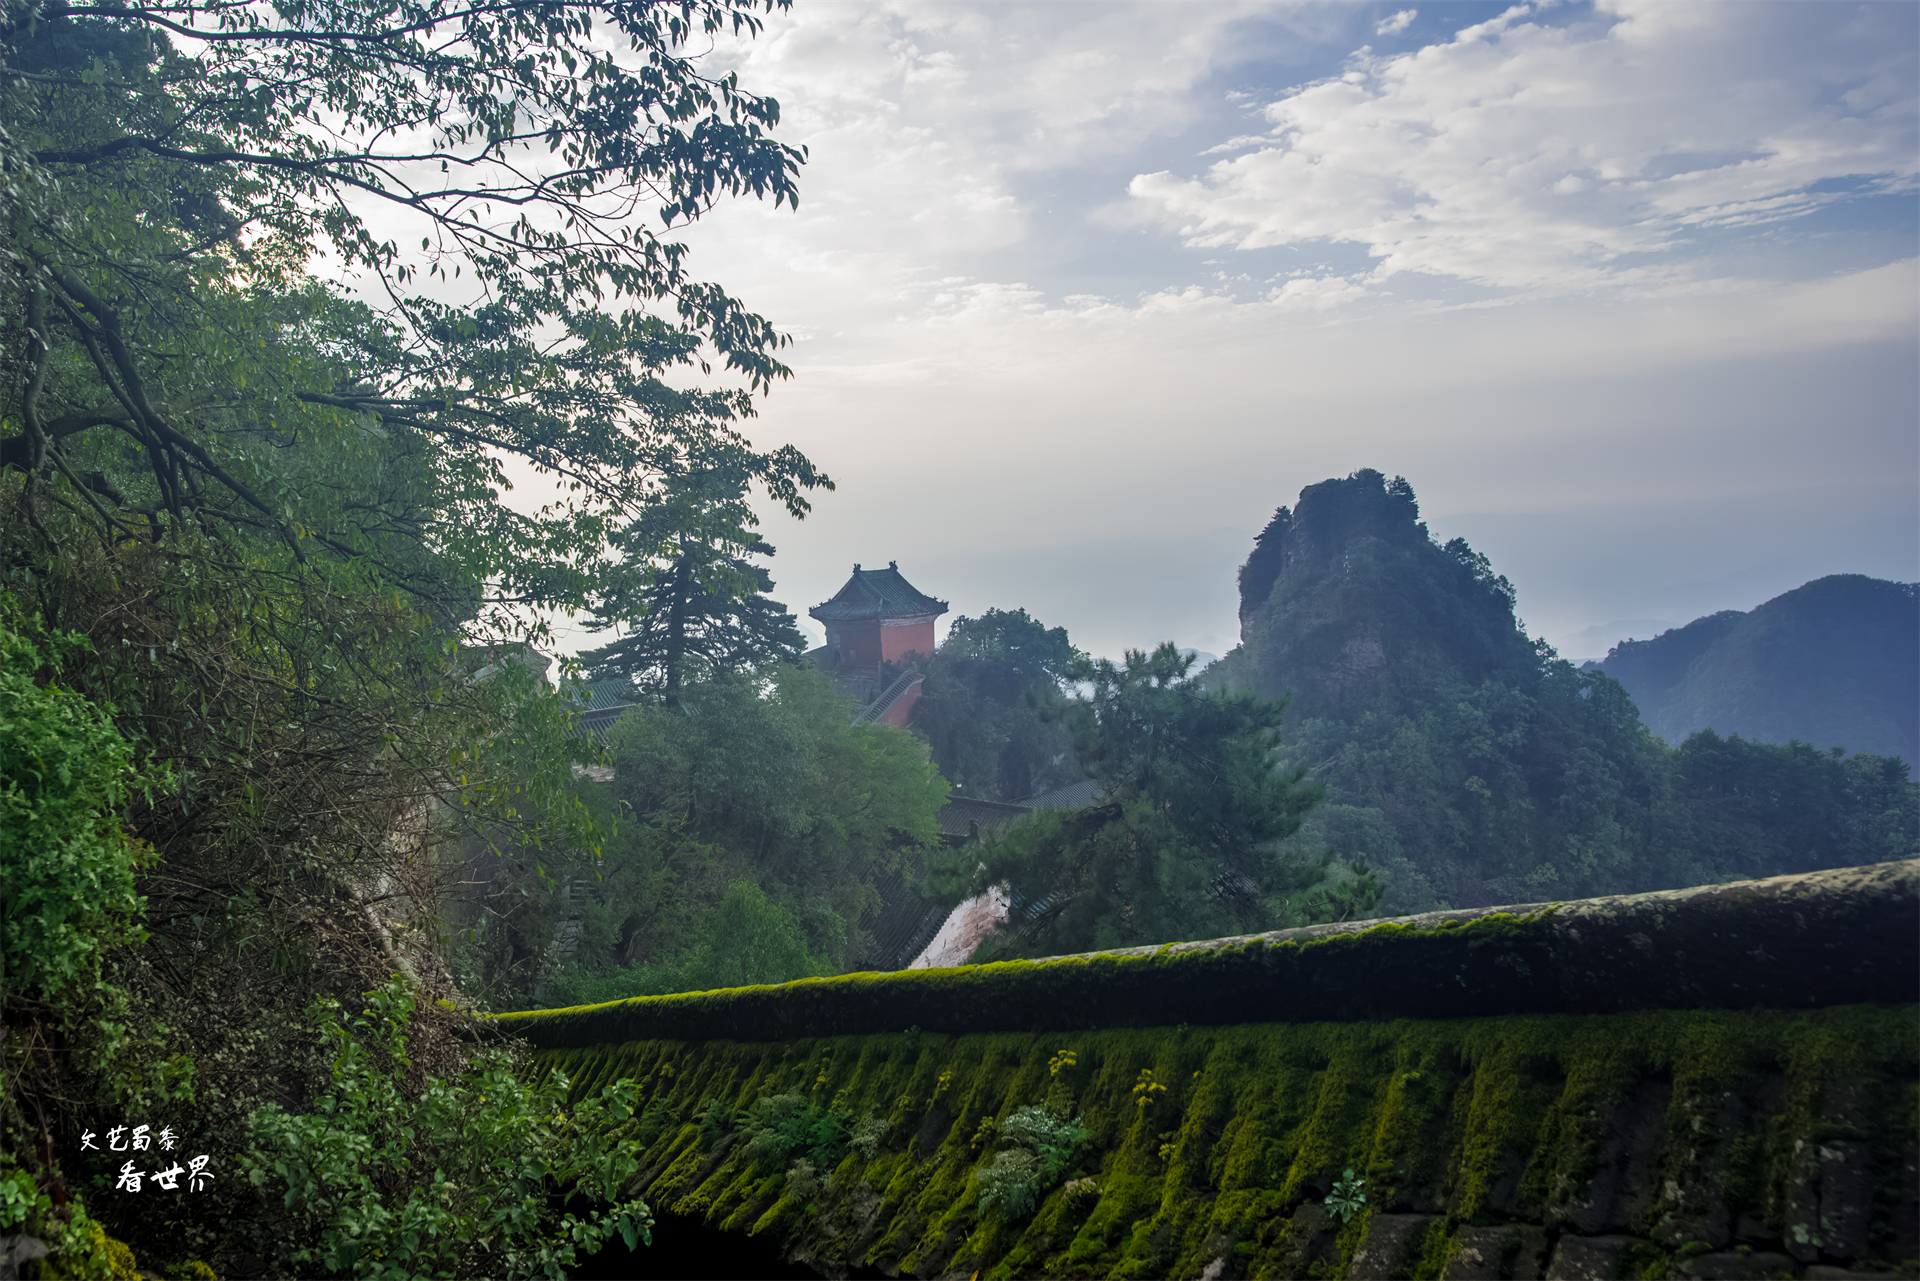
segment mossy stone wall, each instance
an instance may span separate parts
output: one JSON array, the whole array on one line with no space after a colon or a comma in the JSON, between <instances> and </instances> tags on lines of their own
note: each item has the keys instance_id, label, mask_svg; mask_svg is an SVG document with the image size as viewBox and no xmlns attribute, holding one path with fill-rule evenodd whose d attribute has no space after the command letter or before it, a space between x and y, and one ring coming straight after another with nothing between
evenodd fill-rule
<instances>
[{"instance_id":1,"label":"mossy stone wall","mask_svg":"<svg viewBox=\"0 0 1920 1281\"><path fill-rule=\"evenodd\" d=\"M647 1109L632 1124L646 1155L635 1189L660 1211L766 1239L827 1275L1177 1277L1817 1277L1838 1267L1920 1272L1920 865L1909 862L1679 892L1362 924L1037 962L832 979L499 1017L498 1024L535 1042L538 1067L566 1071L576 1097L623 1076L640 1082ZM1043 1099L1073 1110L1090 1134L1032 1215L1011 1222L982 1211L974 1175L995 1157L994 1124ZM733 1119L761 1099L796 1094L875 1140L819 1171L755 1157ZM1331 1194L1350 1170L1366 1200L1349 1216Z\"/></svg>"},{"instance_id":2,"label":"mossy stone wall","mask_svg":"<svg viewBox=\"0 0 1920 1281\"><path fill-rule=\"evenodd\" d=\"M888 1033L910 1028L956 1033L1320 1021L1715 1008L1808 1008L1865 1001L1914 1002L1920 992L1920 863L1909 861L1688 890L1338 925L1027 962L865 974L497 1016L496 1025L543 1048L575 1048L645 1039L776 1041L805 1036Z\"/></svg>"},{"instance_id":3,"label":"mossy stone wall","mask_svg":"<svg viewBox=\"0 0 1920 1281\"><path fill-rule=\"evenodd\" d=\"M1858 1005L1807 1011L1681 1011L960 1035L897 1033L764 1043L656 1041L538 1052L540 1065L567 1071L578 1094L625 1075L641 1082L649 1110L635 1125L647 1148L638 1188L658 1210L768 1239L829 1276L867 1267L892 1275L1150 1277L1803 1275L1807 1266L1877 1264L1911 1275L1920 1252L1918 1010L1906 1005ZM993 1154L981 1126L1053 1091L1087 1124L1091 1137L1030 1219L1009 1223L981 1213L972 1176ZM740 1134L698 1124L717 1100L724 1115L768 1096L794 1093L852 1120L871 1115L884 1125L871 1154L851 1151L810 1190L751 1156ZM1365 1184L1365 1208L1342 1224L1328 1213L1327 1196L1348 1168ZM1169 1087L1141 1108L1135 1090L1144 1069ZM1048 1064L1062 1050L1074 1051L1074 1066L1050 1079ZM1098 1193L1069 1195L1068 1179L1091 1179Z\"/></svg>"}]
</instances>

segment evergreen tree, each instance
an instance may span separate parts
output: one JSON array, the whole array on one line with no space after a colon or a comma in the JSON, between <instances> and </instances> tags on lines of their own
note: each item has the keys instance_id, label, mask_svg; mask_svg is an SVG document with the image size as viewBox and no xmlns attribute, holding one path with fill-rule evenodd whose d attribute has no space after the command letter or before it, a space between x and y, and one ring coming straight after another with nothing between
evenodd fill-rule
<instances>
[{"instance_id":1,"label":"evergreen tree","mask_svg":"<svg viewBox=\"0 0 1920 1281\"><path fill-rule=\"evenodd\" d=\"M1090 697L1057 702L1053 711L1070 730L1076 760L1099 784L1097 803L1072 812L1044 812L982 848L969 845L936 873L933 888L951 897L1005 884L1013 904L1006 929L986 946L986 955L1043 955L1228 935L1291 923L1303 893L1325 878L1324 862L1280 855L1276 843L1293 833L1322 793L1299 769L1283 769L1274 758L1286 702L1206 690L1188 675L1192 662L1167 642L1150 654L1130 650L1123 663L1079 661L1070 675L1092 685Z\"/></svg>"},{"instance_id":2,"label":"evergreen tree","mask_svg":"<svg viewBox=\"0 0 1920 1281\"><path fill-rule=\"evenodd\" d=\"M607 645L581 655L581 661L595 678L625 678L666 705L678 706L682 690L698 681L799 657L806 645L791 612L768 595L774 586L766 567L750 563L749 557L772 557L775 550L754 531L755 518L747 500L753 458L743 449L723 446L704 450L694 466L668 474L656 503L616 541L629 558L605 582L586 627L593 632L619 627L626 633Z\"/></svg>"}]
</instances>

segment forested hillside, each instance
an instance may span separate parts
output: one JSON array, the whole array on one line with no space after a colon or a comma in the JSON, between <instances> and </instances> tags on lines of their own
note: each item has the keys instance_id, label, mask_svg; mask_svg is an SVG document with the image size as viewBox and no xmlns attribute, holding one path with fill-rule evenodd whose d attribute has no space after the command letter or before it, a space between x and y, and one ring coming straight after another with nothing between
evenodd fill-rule
<instances>
[{"instance_id":1,"label":"forested hillside","mask_svg":"<svg viewBox=\"0 0 1920 1281\"><path fill-rule=\"evenodd\" d=\"M1722 611L1644 641L1628 641L1616 646L1599 666L1628 689L1650 730L1673 745L1704 728L1775 744L1793 741L1900 757L1912 765L1920 764L1920 593L1915 586L1856 575L1832 575L1806 584L1746 612Z\"/></svg>"},{"instance_id":2,"label":"forested hillside","mask_svg":"<svg viewBox=\"0 0 1920 1281\"><path fill-rule=\"evenodd\" d=\"M936 814L949 793L921 743L901 728L852 723L853 703L830 678L812 667L772 664L744 675L716 677L679 688L669 704L661 693L626 712L608 734L609 781L577 784L598 840L556 840L469 859L471 893L450 905L454 970L465 993L498 1009L562 1006L637 995L779 982L870 965L862 922L936 837Z\"/></svg>"},{"instance_id":3,"label":"forested hillside","mask_svg":"<svg viewBox=\"0 0 1920 1281\"><path fill-rule=\"evenodd\" d=\"M1914 853L1920 813L1903 761L1701 734L1671 748L1649 732L1625 687L1603 671L1579 671L1527 635L1515 617L1513 586L1461 539L1441 545L1429 535L1410 485L1369 470L1308 487L1264 529L1240 574L1242 644L1209 671L1209 682L1274 697L1291 694L1285 752L1327 788L1326 800L1309 814L1295 844L1369 856L1388 883L1387 907L1406 911L1440 901L1466 906L1632 891L1875 861Z\"/></svg>"},{"instance_id":4,"label":"forested hillside","mask_svg":"<svg viewBox=\"0 0 1920 1281\"><path fill-rule=\"evenodd\" d=\"M613 1234L644 1236L647 1208L620 1198L630 1147L595 1123L630 1111L630 1086L561 1121L552 1084L515 1076L511 1051L481 1044L441 913L462 836L484 835L536 880L566 851L612 847L619 825L576 782L597 748L569 734L572 708L519 660L547 617L646 595L652 563L682 566L666 682L689 674L701 603L724 580L754 588L755 508L802 516L827 479L792 447L756 448L743 431L761 392L786 375L783 334L695 270L677 229L733 196L795 202L803 152L773 139L779 105L700 63L718 35L752 37L763 3L375 6L348 0L237 8L142 0L108 6L0 4L0 192L7 248L0 286L0 1056L0 1272L42 1249L55 1276L274 1275L558 1275ZM774 824L752 854L781 849L804 899L806 858L836 858L842 847ZM771 912L722 883L704 908L748 931ZM663 838L681 848L742 844L724 823ZM784 793L782 818L823 808Z\"/></svg>"}]
</instances>

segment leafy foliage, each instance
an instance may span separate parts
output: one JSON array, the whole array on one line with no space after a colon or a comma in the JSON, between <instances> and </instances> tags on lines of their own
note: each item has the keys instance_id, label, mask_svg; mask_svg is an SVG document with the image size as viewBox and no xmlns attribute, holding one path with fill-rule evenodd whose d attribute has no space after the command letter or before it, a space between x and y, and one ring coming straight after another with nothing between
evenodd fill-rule
<instances>
[{"instance_id":1,"label":"leafy foliage","mask_svg":"<svg viewBox=\"0 0 1920 1281\"><path fill-rule=\"evenodd\" d=\"M1004 801L1019 801L1081 777L1072 759L1070 737L1061 723L1042 714L1043 699L1061 696L1082 653L1073 647L1064 628L1046 628L1023 610L990 609L978 618L956 617L938 651L925 664L926 676L911 726L927 739L940 772L964 795Z\"/></svg>"},{"instance_id":2,"label":"leafy foliage","mask_svg":"<svg viewBox=\"0 0 1920 1281\"><path fill-rule=\"evenodd\" d=\"M832 1170L848 1149L851 1136L843 1116L813 1106L802 1093L786 1093L758 1099L742 1118L740 1128L746 1137L747 1151L753 1158L779 1170L787 1168L792 1157L803 1157L814 1170Z\"/></svg>"},{"instance_id":3,"label":"leafy foliage","mask_svg":"<svg viewBox=\"0 0 1920 1281\"><path fill-rule=\"evenodd\" d=\"M2 463L26 471L29 516L41 496L70 509L107 538L158 542L191 528L249 542L284 565L338 564L447 610L489 601L581 606L608 557L608 539L650 506L654 479L715 442L738 449L747 475L797 514L820 478L795 450L753 453L729 425L753 411L748 391L676 391L661 375L719 358L753 387L785 375L773 327L687 272L686 251L631 215L657 193L665 222L691 220L727 194L794 200L799 154L768 137L778 105L701 74L683 47L708 32L756 28L750 5L718 0L674 8L597 3L500 10L421 5L402 19L350 2L217 14L164 2L45 15L19 4L6 13L6 188L14 219L18 392ZM561 482L570 500L527 515L499 502L511 458ZM323 246L387 303L383 310L348 301L305 274ZM434 561L451 563L464 581L437 582ZM421 184L421 167L439 166L445 183ZM407 233L423 236L417 257L400 246Z\"/></svg>"},{"instance_id":4,"label":"leafy foliage","mask_svg":"<svg viewBox=\"0 0 1920 1281\"><path fill-rule=\"evenodd\" d=\"M799 154L770 138L778 106L699 69L706 36L757 27L749 4L372 7L334 0L244 11L178 5L0 6L0 180L10 267L0 286L0 611L88 641L31 660L33 689L70 691L110 715L137 771L166 785L119 795L94 835L125 832L158 856L125 891L147 899L146 940L109 948L100 980L55 1008L9 1006L4 1149L21 1150L26 1106L70 1148L79 1111L161 1098L196 1133L233 1133L266 1104L294 1117L328 1089L329 1040L299 1018L318 995L345 998L404 968L427 994L410 1031L415 1070L450 1082L465 1059L456 991L440 966L439 910L462 829L519 852L561 843L590 857L599 839L570 776L569 709L507 640L542 631L530 608L584 608L611 567L650 558L677 532L666 483L724 459L746 491L801 516L825 479L794 449L756 450L739 431L758 393L785 375L773 327L691 272L668 230L735 194L792 202ZM219 1184L199 1197L95 1203L144 1255L202 1251L225 1272L242 1271L257 1219L250 1192ZM441 1205L429 1164L379 1175L388 1207ZM44 890L75 870L33 848L22 883ZM553 489L550 503L506 500L529 473ZM91 776L73 775L75 806L107 801ZM660 206L661 230L635 214Z\"/></svg>"},{"instance_id":5,"label":"leafy foliage","mask_svg":"<svg viewBox=\"0 0 1920 1281\"><path fill-rule=\"evenodd\" d=\"M1336 1222L1344 1224L1357 1214L1361 1213L1366 1203L1365 1180L1356 1176L1352 1168L1347 1168L1331 1190L1325 1202L1329 1214Z\"/></svg>"},{"instance_id":6,"label":"leafy foliage","mask_svg":"<svg viewBox=\"0 0 1920 1281\"><path fill-rule=\"evenodd\" d=\"M619 1201L621 1186L637 1171L638 1142L620 1137L617 1126L636 1111L637 1093L631 1082L617 1082L563 1114L567 1080L557 1073L531 1085L517 1077L511 1057L499 1049L479 1050L456 1079L427 1078L410 1087L407 1030L415 998L402 980L367 994L367 1011L344 1023L337 1005L321 1002L309 1014L334 1051L331 1085L303 1116L267 1105L252 1117L255 1150L246 1161L254 1185L281 1193L285 1246L280 1265L303 1273L373 1277L466 1276L481 1271L555 1277L618 1233L631 1250L650 1235L651 1215L642 1201ZM554 1197L571 1191L607 1205L582 1217L553 1213Z\"/></svg>"},{"instance_id":7,"label":"leafy foliage","mask_svg":"<svg viewBox=\"0 0 1920 1281\"><path fill-rule=\"evenodd\" d=\"M1023 1219L1032 1214L1041 1196L1054 1185L1069 1166L1078 1147L1088 1138L1088 1130L1061 1106L1042 1104L1017 1108L998 1128L1000 1151L973 1176L979 1188L981 1210L1009 1221Z\"/></svg>"},{"instance_id":8,"label":"leafy foliage","mask_svg":"<svg viewBox=\"0 0 1920 1281\"><path fill-rule=\"evenodd\" d=\"M608 808L597 830L615 829L595 850L584 845L530 852L495 878L490 902L506 905L473 929L466 962L474 984L498 1004L555 1004L788 979L846 970L866 947L858 922L878 898L877 882L935 839L937 814L948 790L911 734L887 726L851 725L849 703L826 676L783 664L743 677L713 679L683 691L680 707L642 706L625 715L609 737L615 779L587 803ZM577 913L576 960L554 987L533 994L545 948L569 904ZM564 904L560 887L575 887Z\"/></svg>"},{"instance_id":9,"label":"leafy foliage","mask_svg":"<svg viewBox=\"0 0 1920 1281\"><path fill-rule=\"evenodd\" d=\"M54 634L45 653L0 611L0 880L6 887L4 917L0 919L0 981L16 992L56 995L88 971L103 945L124 937L145 904L135 892L135 869L150 856L124 833L118 810L145 786L132 776L132 749L112 723L110 709L99 708L77 692L36 683L35 675L61 651L85 647L81 636Z\"/></svg>"},{"instance_id":10,"label":"leafy foliage","mask_svg":"<svg viewBox=\"0 0 1920 1281\"><path fill-rule=\"evenodd\" d=\"M980 847L967 847L938 866L931 884L951 899L1001 884L1011 887L1009 926L982 952L1044 955L1218 936L1267 928L1285 915L1294 895L1323 878L1322 864L1277 852L1276 843L1294 832L1321 792L1300 770L1281 767L1275 756L1285 703L1207 691L1188 675L1192 662L1166 643L1151 654L1131 650L1123 664L1082 662L1072 674L1091 685L1090 697L1057 703L1052 711L1070 730L1076 762L1099 784L1097 803L1074 812L1045 812Z\"/></svg>"}]
</instances>

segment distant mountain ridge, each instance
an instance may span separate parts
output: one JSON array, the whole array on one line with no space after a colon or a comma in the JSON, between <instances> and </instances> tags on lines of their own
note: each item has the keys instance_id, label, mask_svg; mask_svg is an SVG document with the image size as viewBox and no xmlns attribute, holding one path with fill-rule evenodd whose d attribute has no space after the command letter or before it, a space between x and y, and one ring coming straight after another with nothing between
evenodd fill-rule
<instances>
[{"instance_id":1,"label":"distant mountain ridge","mask_svg":"<svg viewBox=\"0 0 1920 1281\"><path fill-rule=\"evenodd\" d=\"M1366 858L1389 887L1381 910L1413 913L1433 906L1536 902L1691 885L1920 856L1920 795L1899 741L1870 740L1859 727L1916 717L1915 589L1858 577L1822 580L1748 614L1716 615L1643 644L1616 646L1629 668L1644 657L1645 687L1678 691L1679 701L1711 693L1755 716L1663 743L1612 668L1578 667L1528 635L1514 614L1515 588L1462 539L1434 540L1408 481L1368 469L1303 488L1295 506L1278 508L1240 570L1242 643L1201 676L1208 685L1290 700L1281 751L1289 764L1305 765L1327 793L1289 843L1302 852ZM1759 717L1769 702L1800 710L1825 701L1838 717L1781 722Z\"/></svg>"},{"instance_id":2,"label":"distant mountain ridge","mask_svg":"<svg viewBox=\"0 0 1920 1281\"><path fill-rule=\"evenodd\" d=\"M1724 610L1644 641L1628 641L1615 646L1597 666L1626 687L1651 731L1675 746L1703 728L1774 744L1796 740L1820 747L1901 757L1911 769L1920 763L1920 586L1847 573L1814 580L1746 612Z\"/></svg>"}]
</instances>

